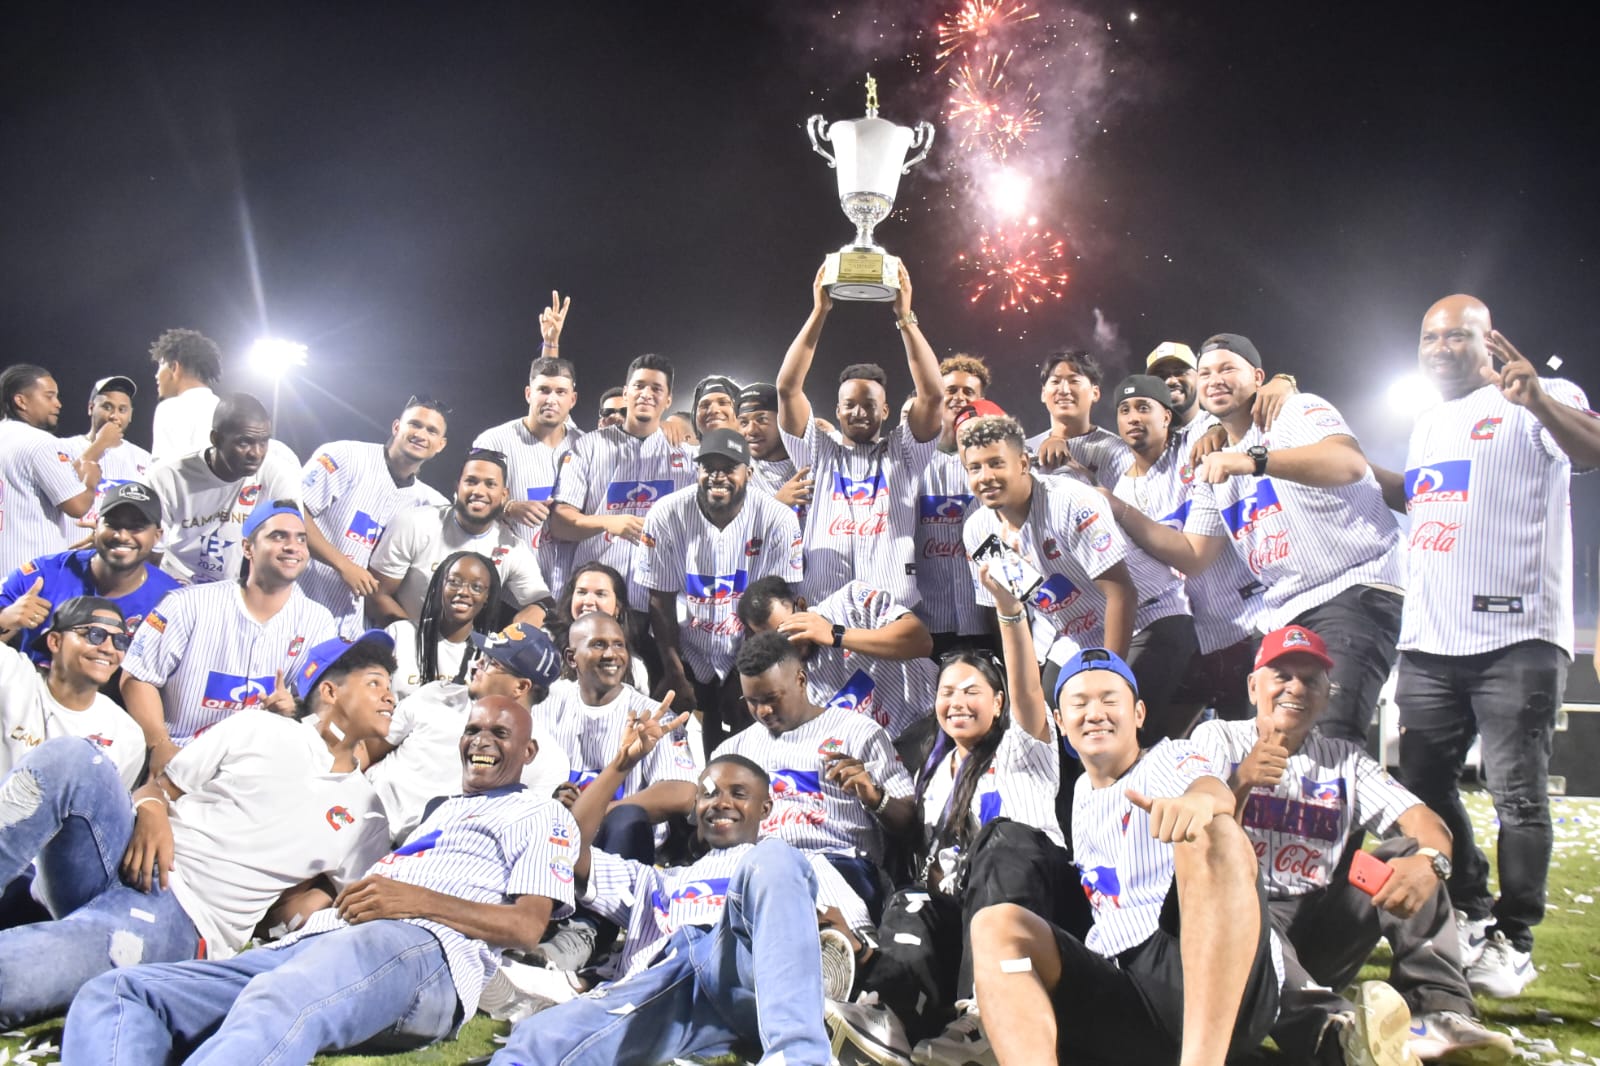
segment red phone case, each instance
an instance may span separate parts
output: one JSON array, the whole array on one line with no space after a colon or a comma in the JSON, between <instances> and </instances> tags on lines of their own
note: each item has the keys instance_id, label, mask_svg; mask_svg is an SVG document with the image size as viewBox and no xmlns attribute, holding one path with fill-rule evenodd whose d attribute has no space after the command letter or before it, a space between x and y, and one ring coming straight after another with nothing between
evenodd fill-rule
<instances>
[{"instance_id":1,"label":"red phone case","mask_svg":"<svg viewBox=\"0 0 1600 1066\"><path fill-rule=\"evenodd\" d=\"M1370 852L1358 851L1353 857L1348 877L1350 883L1370 895L1377 895L1394 871L1388 863L1374 857Z\"/></svg>"}]
</instances>

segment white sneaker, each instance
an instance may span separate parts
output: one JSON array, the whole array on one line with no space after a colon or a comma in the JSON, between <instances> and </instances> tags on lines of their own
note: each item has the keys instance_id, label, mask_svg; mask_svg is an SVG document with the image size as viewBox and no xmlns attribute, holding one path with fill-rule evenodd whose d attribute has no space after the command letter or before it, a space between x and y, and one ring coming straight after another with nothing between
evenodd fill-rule
<instances>
[{"instance_id":1,"label":"white sneaker","mask_svg":"<svg viewBox=\"0 0 1600 1066\"><path fill-rule=\"evenodd\" d=\"M583 990L577 983L575 976L568 972L508 961L503 963L486 984L480 996L479 1008L496 1020L518 1022L534 1014L577 997Z\"/></svg>"},{"instance_id":2,"label":"white sneaker","mask_svg":"<svg viewBox=\"0 0 1600 1066\"><path fill-rule=\"evenodd\" d=\"M844 1002L828 999L824 1005L825 1025L829 1034L831 1051L838 1066L910 1066L909 1043L900 1020L892 1011L880 1006Z\"/></svg>"},{"instance_id":3,"label":"white sneaker","mask_svg":"<svg viewBox=\"0 0 1600 1066\"><path fill-rule=\"evenodd\" d=\"M1455 914L1455 922L1458 934L1461 967L1465 971L1477 962L1488 942L1489 930L1494 923L1494 918L1471 919L1464 912L1457 910Z\"/></svg>"},{"instance_id":4,"label":"white sneaker","mask_svg":"<svg viewBox=\"0 0 1600 1066\"><path fill-rule=\"evenodd\" d=\"M822 929L819 934L821 953L821 967L824 999L847 1003L850 999L855 973L855 955L848 939L836 929Z\"/></svg>"},{"instance_id":5,"label":"white sneaker","mask_svg":"<svg viewBox=\"0 0 1600 1066\"><path fill-rule=\"evenodd\" d=\"M981 1021L976 1007L971 1007L952 1021L939 1036L919 1042L912 1051L911 1060L917 1066L998 1066L998 1061L981 1027Z\"/></svg>"},{"instance_id":6,"label":"white sneaker","mask_svg":"<svg viewBox=\"0 0 1600 1066\"><path fill-rule=\"evenodd\" d=\"M1508 1035L1491 1031L1457 1011L1425 1013L1414 1017L1408 1031L1408 1045L1421 1060L1447 1063L1453 1066L1499 1066L1512 1060L1515 1055L1515 1046Z\"/></svg>"},{"instance_id":7,"label":"white sneaker","mask_svg":"<svg viewBox=\"0 0 1600 1066\"><path fill-rule=\"evenodd\" d=\"M1474 992L1498 998L1515 998L1538 974L1531 961L1531 952L1517 951L1500 931L1492 933L1479 958L1466 972L1467 979Z\"/></svg>"},{"instance_id":8,"label":"white sneaker","mask_svg":"<svg viewBox=\"0 0 1600 1066\"><path fill-rule=\"evenodd\" d=\"M1410 1011L1403 998L1384 981L1369 981L1358 986L1354 1015L1336 1015L1333 1019L1339 1028L1339 1039L1346 1066L1418 1066L1419 1060L1408 1046Z\"/></svg>"}]
</instances>

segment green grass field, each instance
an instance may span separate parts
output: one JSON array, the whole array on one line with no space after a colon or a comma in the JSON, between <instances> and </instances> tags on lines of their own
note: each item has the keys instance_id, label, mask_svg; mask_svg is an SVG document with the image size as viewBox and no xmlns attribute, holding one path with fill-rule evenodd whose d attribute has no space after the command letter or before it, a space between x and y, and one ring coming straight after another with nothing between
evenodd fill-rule
<instances>
[{"instance_id":1,"label":"green grass field","mask_svg":"<svg viewBox=\"0 0 1600 1066\"><path fill-rule=\"evenodd\" d=\"M1511 1032L1529 1062L1591 1065L1600 1061L1600 903L1600 799L1554 799L1555 847L1550 880L1550 908L1538 934L1535 958L1541 976L1517 1000L1478 999L1486 1023ZM448 1066L493 1052L492 1036L506 1026L479 1015L465 1027L459 1039L401 1056L325 1056L316 1061L327 1066ZM61 1024L49 1021L24 1031L23 1036L0 1038L0 1066L15 1062L56 1063ZM1493 845L1493 812L1485 794L1468 797L1480 842ZM1381 954L1363 973L1363 978L1383 978L1387 969Z\"/></svg>"}]
</instances>

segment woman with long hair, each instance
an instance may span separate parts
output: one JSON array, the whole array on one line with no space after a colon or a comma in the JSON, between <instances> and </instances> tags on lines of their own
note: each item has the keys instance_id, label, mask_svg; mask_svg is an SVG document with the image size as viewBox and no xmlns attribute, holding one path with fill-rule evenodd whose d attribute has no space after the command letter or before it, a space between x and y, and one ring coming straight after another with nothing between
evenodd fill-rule
<instances>
[{"instance_id":1,"label":"woman with long hair","mask_svg":"<svg viewBox=\"0 0 1600 1066\"><path fill-rule=\"evenodd\" d=\"M447 556L434 571L423 600L418 624L402 618L385 628L394 640L398 666L392 686L397 698L403 698L416 689L437 679L465 683L474 655L468 638L472 632L488 633L493 614L492 605L499 603L500 583L499 573L487 557L473 551L460 551Z\"/></svg>"},{"instance_id":2,"label":"woman with long hair","mask_svg":"<svg viewBox=\"0 0 1600 1066\"><path fill-rule=\"evenodd\" d=\"M926 1042L935 1062L983 1059L966 929L974 912L999 901L1043 907L1056 917L1055 893L1077 891L1056 810L1061 758L1055 727L1048 714L1022 605L983 568L979 576L996 601L1006 662L1017 666L1003 672L1000 661L987 650L957 649L941 658L934 710L940 733L916 774L915 790L921 834L914 851L919 860L917 881L891 898L876 934L877 947L864 944L856 956L858 986L877 992L882 1009L829 1002L830 1027L845 1029L856 1046L906 1056L914 1043Z\"/></svg>"},{"instance_id":3,"label":"woman with long hair","mask_svg":"<svg viewBox=\"0 0 1600 1066\"><path fill-rule=\"evenodd\" d=\"M566 632L577 618L592 611L600 611L616 618L621 625L628 643L631 663L629 681L642 692L650 692L645 668L637 652L638 636L634 629L627 599L627 583L623 575L609 565L593 561L576 568L563 591L547 627L557 647L566 648ZM570 663L564 667L564 676L570 679L574 676Z\"/></svg>"}]
</instances>

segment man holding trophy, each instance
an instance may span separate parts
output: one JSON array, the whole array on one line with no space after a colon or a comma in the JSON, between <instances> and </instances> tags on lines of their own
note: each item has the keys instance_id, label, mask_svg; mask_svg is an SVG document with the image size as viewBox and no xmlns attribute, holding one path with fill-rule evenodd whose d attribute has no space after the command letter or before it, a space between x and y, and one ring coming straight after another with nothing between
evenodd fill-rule
<instances>
[{"instance_id":1,"label":"man holding trophy","mask_svg":"<svg viewBox=\"0 0 1600 1066\"><path fill-rule=\"evenodd\" d=\"M805 517L806 571L800 591L816 603L854 578L884 590L904 606L916 604L914 541L919 480L935 451L940 430L941 379L935 354L921 332L912 305L912 285L904 265L872 242L872 227L891 211L900 174L926 155L934 134L925 121L915 131L876 117L876 83L869 78L867 118L827 124L817 115L807 123L814 148L838 169L841 206L858 228L854 243L829 256L813 282L813 309L786 353L777 377L779 421L785 447L798 467L810 467L815 483L813 502ZM884 437L880 432L890 413L884 369L870 362L851 365L840 376L836 414L839 429L835 434L818 430L804 388L824 322L835 300L892 301L916 393L904 421ZM904 153L914 146L921 153L907 162ZM824 150L818 140L830 140L835 153Z\"/></svg>"}]
</instances>

